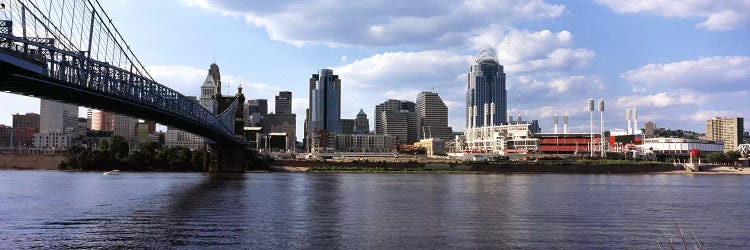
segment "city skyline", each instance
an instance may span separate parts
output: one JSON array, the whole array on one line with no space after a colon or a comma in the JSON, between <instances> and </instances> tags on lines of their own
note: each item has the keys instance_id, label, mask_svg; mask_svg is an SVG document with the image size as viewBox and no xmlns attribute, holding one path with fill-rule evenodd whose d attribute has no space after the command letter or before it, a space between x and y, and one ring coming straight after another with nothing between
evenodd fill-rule
<instances>
[{"instance_id":1,"label":"city skyline","mask_svg":"<svg viewBox=\"0 0 750 250\"><path fill-rule=\"evenodd\" d=\"M518 95L523 118L539 120L544 131L552 131L552 114L570 115L570 131L586 131L588 121L584 104L589 97L605 99L609 105L605 128L624 128L625 122L620 115L628 107L637 106L640 113L640 126L651 119L664 127L705 132L705 120L715 116L732 117L748 117L750 101L741 98L750 94L746 83L750 80L747 7L745 3L685 3L682 9L672 11L658 4L632 5L602 1L559 4L551 1L507 1L504 6L477 6L440 4L427 10L415 10L414 6L399 6L393 17L380 15L377 7L359 7L341 3L331 9L353 8L364 21L347 24L357 32L342 32L341 23L350 22L351 14L325 18L328 26L300 23L294 26L279 13L303 18L307 15L279 2L271 6L248 6L256 3L223 4L210 1L181 1L152 3L147 1L111 1L102 3L140 58L157 80L187 95L199 96L199 86L206 77L205 66L213 61L222 66L224 93L230 93L238 84L242 84L248 99L270 99L281 90L289 90L296 94L293 100L293 113L303 114L307 101L305 88L309 73L321 68L332 68L342 78L342 118L354 118L361 107L369 115L373 115L374 105L388 99L415 100L418 92L433 89L443 97L449 110L449 124L457 130L465 129L464 94L467 69L482 43L496 46L500 63L506 66L508 90L508 114L518 114ZM8 115L0 117L0 124L10 124L10 113L38 112L36 99L3 93L1 97L9 101L0 111ZM180 44L152 39L161 36L195 42ZM440 17L453 21L469 17L453 26L432 22ZM143 24L148 22L174 24L174 31ZM414 21L414 29L398 26L398 20ZM736 19L720 19L726 11L739 13ZM331 28L328 33L300 32L300 28L318 32L325 27ZM525 7L523 13L508 13L512 7ZM297 130L301 133L303 119L298 119ZM199 29L203 32L182 32Z\"/></svg>"}]
</instances>

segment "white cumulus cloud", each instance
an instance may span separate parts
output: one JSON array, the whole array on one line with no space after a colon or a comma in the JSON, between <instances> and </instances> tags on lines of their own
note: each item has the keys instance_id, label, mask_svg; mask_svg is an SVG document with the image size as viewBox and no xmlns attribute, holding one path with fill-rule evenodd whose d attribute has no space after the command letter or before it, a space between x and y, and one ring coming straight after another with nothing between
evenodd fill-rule
<instances>
[{"instance_id":1,"label":"white cumulus cloud","mask_svg":"<svg viewBox=\"0 0 750 250\"><path fill-rule=\"evenodd\" d=\"M622 74L621 77L629 81L646 83L651 87L683 88L711 92L745 90L749 90L748 84L750 81L750 57L744 56L716 56L714 57L706 57L694 60L689 60L663 64L649 64L637 69L631 70Z\"/></svg>"},{"instance_id":2,"label":"white cumulus cloud","mask_svg":"<svg viewBox=\"0 0 750 250\"><path fill-rule=\"evenodd\" d=\"M705 20L697 24L698 27L713 31L738 29L750 27L750 1L744 0L637 0L598 0L596 1L607 6L616 12L621 13L632 13L647 12L666 17L675 18L681 18L698 17L705 18Z\"/></svg>"},{"instance_id":3,"label":"white cumulus cloud","mask_svg":"<svg viewBox=\"0 0 750 250\"><path fill-rule=\"evenodd\" d=\"M500 24L507 25L515 21L546 19L558 17L565 11L565 6L557 4L549 4L541 0L478 0L460 1L442 0L392 1L370 0L355 1L333 0L261 1L184 0L188 5L220 13L224 15L243 18L247 23L265 29L271 39L296 45L313 44L325 44L330 46L349 45L388 45L438 43L438 44L464 42L455 34L473 34L492 25Z\"/></svg>"},{"instance_id":4,"label":"white cumulus cloud","mask_svg":"<svg viewBox=\"0 0 750 250\"><path fill-rule=\"evenodd\" d=\"M513 29L506 33L496 47L499 59L508 72L527 72L534 71L567 70L574 67L579 67L587 65L595 56L595 52L587 49L577 48L572 48L573 36L570 31L564 30L556 33L548 30L535 31L519 30ZM477 41L492 40L496 38L486 38L491 35L486 34L471 39Z\"/></svg>"},{"instance_id":5,"label":"white cumulus cloud","mask_svg":"<svg viewBox=\"0 0 750 250\"><path fill-rule=\"evenodd\" d=\"M658 108L679 106L699 104L703 102L704 98L700 94L693 92L680 91L678 92L663 92L650 95L643 95L625 96L617 98L616 106L622 108L635 107L633 106L642 107L653 107Z\"/></svg>"}]
</instances>

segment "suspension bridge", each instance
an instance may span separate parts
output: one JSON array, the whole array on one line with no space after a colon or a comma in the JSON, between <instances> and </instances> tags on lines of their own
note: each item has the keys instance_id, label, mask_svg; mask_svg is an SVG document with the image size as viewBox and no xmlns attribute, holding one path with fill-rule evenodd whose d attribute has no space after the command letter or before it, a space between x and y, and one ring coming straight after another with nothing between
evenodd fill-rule
<instances>
[{"instance_id":1,"label":"suspension bridge","mask_svg":"<svg viewBox=\"0 0 750 250\"><path fill-rule=\"evenodd\" d=\"M109 111L152 121L199 135L208 139L212 150L212 163L206 171L240 171L246 163L245 145L241 137L242 131L241 111L245 97L240 93L234 97L215 97L213 106L215 113L180 93L154 80L114 25L112 20L97 0L0 0L0 91L52 100Z\"/></svg>"}]
</instances>

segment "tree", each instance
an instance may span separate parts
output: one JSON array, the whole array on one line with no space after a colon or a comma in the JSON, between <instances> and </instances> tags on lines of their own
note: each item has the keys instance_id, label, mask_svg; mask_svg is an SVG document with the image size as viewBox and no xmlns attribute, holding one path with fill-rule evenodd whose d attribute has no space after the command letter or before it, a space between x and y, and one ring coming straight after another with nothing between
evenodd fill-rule
<instances>
[{"instance_id":1,"label":"tree","mask_svg":"<svg viewBox=\"0 0 750 250\"><path fill-rule=\"evenodd\" d=\"M706 158L709 162L716 163L720 163L724 161L724 154L720 152L711 152Z\"/></svg>"},{"instance_id":2,"label":"tree","mask_svg":"<svg viewBox=\"0 0 750 250\"><path fill-rule=\"evenodd\" d=\"M127 158L129 154L129 145L125 140L123 137L118 136L114 136L113 135L112 140L110 147L110 151L112 155L114 160L123 160Z\"/></svg>"},{"instance_id":3,"label":"tree","mask_svg":"<svg viewBox=\"0 0 750 250\"><path fill-rule=\"evenodd\" d=\"M739 152L732 150L734 151L729 151L725 153L724 152L725 160L726 162L731 163L737 161L740 157L741 156Z\"/></svg>"},{"instance_id":4,"label":"tree","mask_svg":"<svg viewBox=\"0 0 750 250\"><path fill-rule=\"evenodd\" d=\"M99 150L106 151L104 150L108 151L110 149L110 145L108 140L104 139L103 138L99 144Z\"/></svg>"}]
</instances>

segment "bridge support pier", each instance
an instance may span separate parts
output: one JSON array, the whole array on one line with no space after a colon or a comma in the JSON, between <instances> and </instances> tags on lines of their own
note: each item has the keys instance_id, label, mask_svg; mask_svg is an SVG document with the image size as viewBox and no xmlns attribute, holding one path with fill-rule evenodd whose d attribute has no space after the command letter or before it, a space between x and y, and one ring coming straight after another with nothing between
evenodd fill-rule
<instances>
[{"instance_id":1,"label":"bridge support pier","mask_svg":"<svg viewBox=\"0 0 750 250\"><path fill-rule=\"evenodd\" d=\"M250 162L250 151L247 149L245 144L209 144L210 150L210 163L206 166L204 166L204 172L240 173L245 172Z\"/></svg>"}]
</instances>

